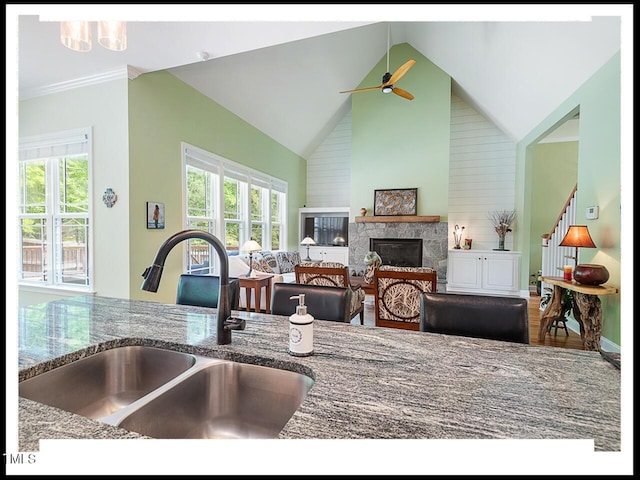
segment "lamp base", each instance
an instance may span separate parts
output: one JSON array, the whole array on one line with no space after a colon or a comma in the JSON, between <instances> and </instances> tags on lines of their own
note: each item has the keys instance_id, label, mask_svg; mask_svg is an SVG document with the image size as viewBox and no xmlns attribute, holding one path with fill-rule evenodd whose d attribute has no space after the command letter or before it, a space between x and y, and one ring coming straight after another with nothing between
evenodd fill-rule
<instances>
[{"instance_id":1,"label":"lamp base","mask_svg":"<svg viewBox=\"0 0 640 480\"><path fill-rule=\"evenodd\" d=\"M603 265L593 264L580 264L575 267L573 276L575 281L581 284L588 285L600 285L606 282L609 278L609 272Z\"/></svg>"}]
</instances>

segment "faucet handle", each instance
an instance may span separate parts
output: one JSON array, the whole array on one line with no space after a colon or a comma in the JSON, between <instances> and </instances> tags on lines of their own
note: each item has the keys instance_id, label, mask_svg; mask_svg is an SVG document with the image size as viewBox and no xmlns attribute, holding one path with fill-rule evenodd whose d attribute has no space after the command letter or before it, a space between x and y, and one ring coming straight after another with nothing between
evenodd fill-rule
<instances>
[{"instance_id":1,"label":"faucet handle","mask_svg":"<svg viewBox=\"0 0 640 480\"><path fill-rule=\"evenodd\" d=\"M242 318L229 317L225 320L224 325L224 329L227 330L244 330L246 326L246 320Z\"/></svg>"}]
</instances>

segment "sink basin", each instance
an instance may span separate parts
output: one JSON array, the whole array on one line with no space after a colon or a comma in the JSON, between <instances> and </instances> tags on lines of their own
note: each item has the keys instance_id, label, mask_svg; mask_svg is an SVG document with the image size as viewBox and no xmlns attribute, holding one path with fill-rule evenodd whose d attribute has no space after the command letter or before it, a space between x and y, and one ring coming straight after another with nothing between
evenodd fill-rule
<instances>
[{"instance_id":1,"label":"sink basin","mask_svg":"<svg viewBox=\"0 0 640 480\"><path fill-rule=\"evenodd\" d=\"M26 380L19 383L19 396L94 419L100 419L124 408L191 368L197 362L194 355L169 350L140 346L125 346L104 351L59 367Z\"/></svg>"},{"instance_id":2,"label":"sink basin","mask_svg":"<svg viewBox=\"0 0 640 480\"><path fill-rule=\"evenodd\" d=\"M116 426L155 438L180 439L275 438L298 408L314 382L306 375L279 369L235 362L224 361L206 366L196 371L124 417Z\"/></svg>"},{"instance_id":3,"label":"sink basin","mask_svg":"<svg viewBox=\"0 0 640 480\"><path fill-rule=\"evenodd\" d=\"M315 382L309 376L286 370L207 357L158 348L141 346L126 346L104 351L59 367L19 383L19 396L151 437L168 439L247 438L275 438L298 408Z\"/></svg>"}]
</instances>

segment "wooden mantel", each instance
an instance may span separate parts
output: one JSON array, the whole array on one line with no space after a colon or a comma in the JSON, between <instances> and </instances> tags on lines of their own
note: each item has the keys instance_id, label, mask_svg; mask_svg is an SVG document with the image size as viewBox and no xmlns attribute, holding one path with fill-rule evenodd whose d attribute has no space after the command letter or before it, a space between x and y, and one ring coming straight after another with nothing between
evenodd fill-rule
<instances>
[{"instance_id":1,"label":"wooden mantel","mask_svg":"<svg viewBox=\"0 0 640 480\"><path fill-rule=\"evenodd\" d=\"M355 223L406 223L410 222L415 223L435 223L440 222L440 216L437 215L429 216L403 215L395 216L359 216L355 217Z\"/></svg>"}]
</instances>

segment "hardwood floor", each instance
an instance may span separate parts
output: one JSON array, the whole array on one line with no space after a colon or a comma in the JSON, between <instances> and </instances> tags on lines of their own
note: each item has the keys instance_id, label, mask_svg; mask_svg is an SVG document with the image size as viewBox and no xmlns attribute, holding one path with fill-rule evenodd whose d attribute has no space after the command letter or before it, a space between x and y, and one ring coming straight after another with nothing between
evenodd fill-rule
<instances>
[{"instance_id":1,"label":"hardwood floor","mask_svg":"<svg viewBox=\"0 0 640 480\"><path fill-rule=\"evenodd\" d=\"M530 345L535 345L555 347L584 350L580 334L568 329L569 335L567 336L564 330L558 329L557 335L554 335L553 330L545 336L544 342L538 341L538 332L540 324L540 312L539 308L540 296L533 296L529 298ZM364 316L364 325L375 326L375 315L373 297L368 295L365 301ZM359 318L357 317L350 323L359 325Z\"/></svg>"}]
</instances>

